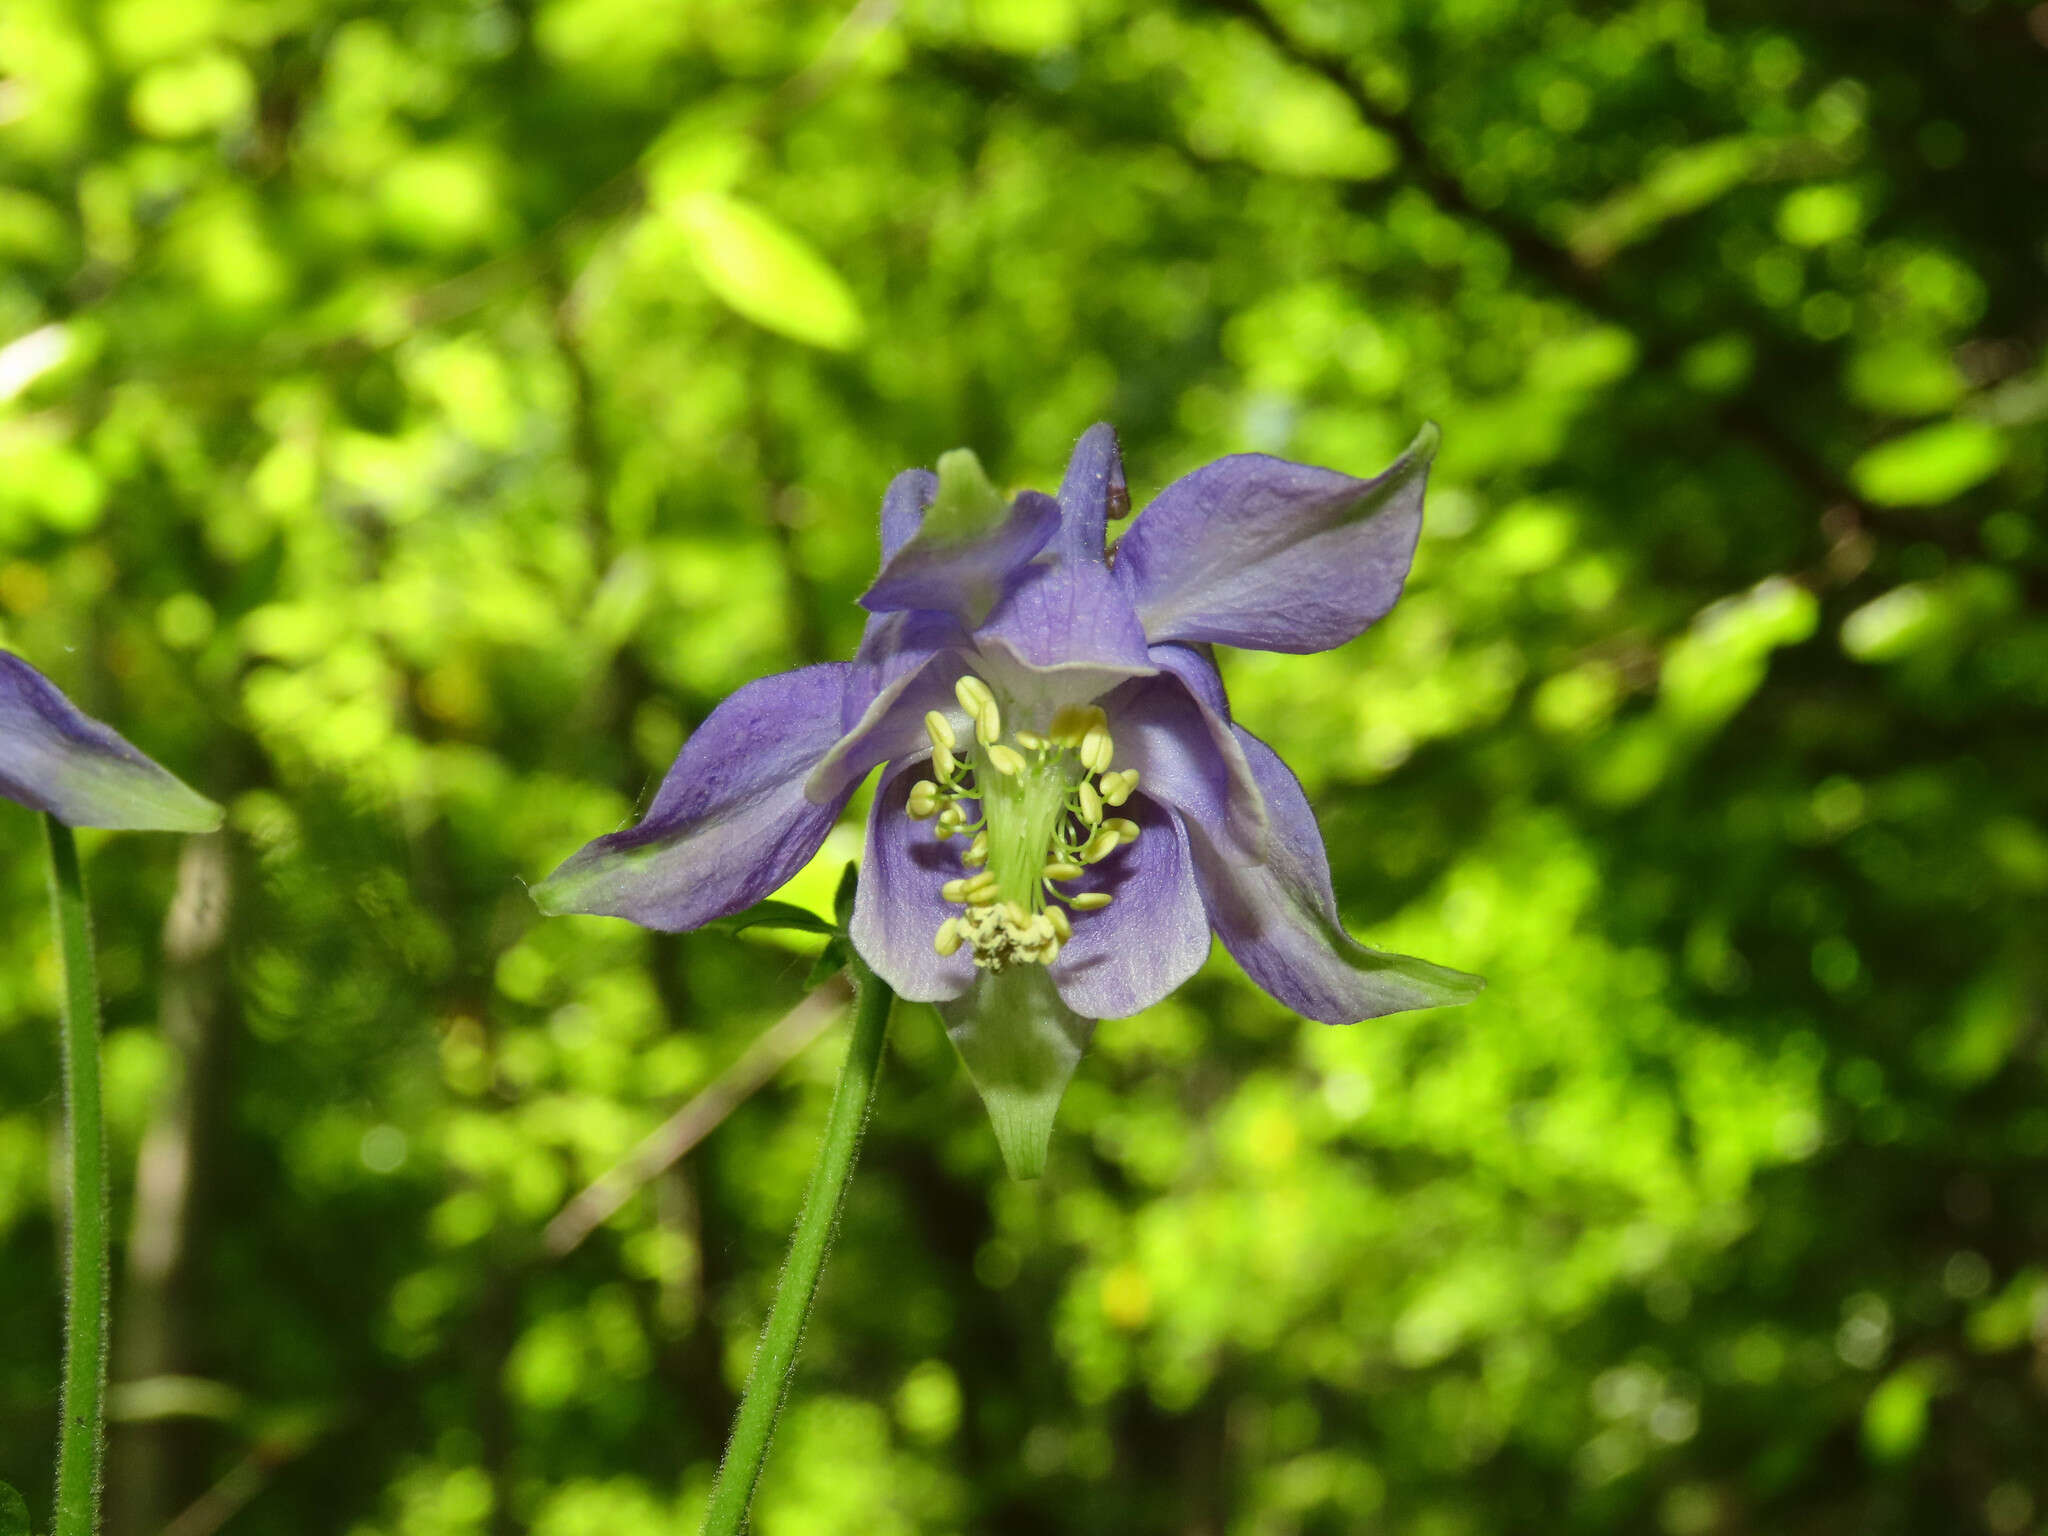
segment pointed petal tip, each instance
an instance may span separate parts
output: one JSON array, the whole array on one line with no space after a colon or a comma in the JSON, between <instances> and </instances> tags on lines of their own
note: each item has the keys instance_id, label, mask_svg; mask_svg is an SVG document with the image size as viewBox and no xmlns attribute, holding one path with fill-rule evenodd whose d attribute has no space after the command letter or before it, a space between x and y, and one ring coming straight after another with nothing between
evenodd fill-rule
<instances>
[{"instance_id":1,"label":"pointed petal tip","mask_svg":"<svg viewBox=\"0 0 2048 1536\"><path fill-rule=\"evenodd\" d=\"M1401 457L1417 459L1425 466L1432 462L1440 447L1442 436L1441 429L1433 420L1425 420Z\"/></svg>"}]
</instances>

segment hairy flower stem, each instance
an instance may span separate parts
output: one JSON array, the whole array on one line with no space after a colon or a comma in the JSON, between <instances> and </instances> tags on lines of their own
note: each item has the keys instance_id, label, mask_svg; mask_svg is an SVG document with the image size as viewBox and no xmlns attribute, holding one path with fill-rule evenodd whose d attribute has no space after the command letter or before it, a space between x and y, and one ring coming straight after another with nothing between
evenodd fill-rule
<instances>
[{"instance_id":1,"label":"hairy flower stem","mask_svg":"<svg viewBox=\"0 0 2048 1536\"><path fill-rule=\"evenodd\" d=\"M834 1238L847 1185L871 1108L894 992L855 957L848 962L857 986L856 1015L852 1034L831 1105L820 1151L800 1212L790 1248L711 1497L703 1536L736 1536L743 1527L786 1393L827 1253Z\"/></svg>"},{"instance_id":2,"label":"hairy flower stem","mask_svg":"<svg viewBox=\"0 0 2048 1536\"><path fill-rule=\"evenodd\" d=\"M65 982L62 1024L69 1177L65 1355L54 1536L96 1536L105 1446L104 1415L108 1320L108 1253L105 1139L101 1106L98 999L89 918L72 829L48 813L43 817L50 859L52 911Z\"/></svg>"}]
</instances>

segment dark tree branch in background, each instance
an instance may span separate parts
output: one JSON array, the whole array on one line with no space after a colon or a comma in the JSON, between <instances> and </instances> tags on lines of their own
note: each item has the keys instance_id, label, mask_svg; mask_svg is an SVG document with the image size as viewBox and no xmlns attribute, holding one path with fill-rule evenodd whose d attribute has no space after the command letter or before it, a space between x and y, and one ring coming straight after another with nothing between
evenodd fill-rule
<instances>
[{"instance_id":1,"label":"dark tree branch in background","mask_svg":"<svg viewBox=\"0 0 2048 1536\"><path fill-rule=\"evenodd\" d=\"M1401 152L1406 180L1429 197L1441 211L1482 228L1505 244L1518 268L1602 318L1622 326L1645 341L1645 361L1668 368L1695 338L1671 335L1651 317L1633 309L1604 281L1600 268L1580 261L1569 249L1507 213L1477 204L1460 178L1435 153L1413 116L1380 105L1354 76L1346 60L1316 51L1296 38L1257 0L1204 0L1210 9L1247 20L1288 60L1339 88L1367 124L1388 137ZM1745 398L1722 405L1717 417L1725 432L1748 443L1823 507L1848 506L1867 519L1873 514L1836 471L1786 431L1770 413Z\"/></svg>"}]
</instances>

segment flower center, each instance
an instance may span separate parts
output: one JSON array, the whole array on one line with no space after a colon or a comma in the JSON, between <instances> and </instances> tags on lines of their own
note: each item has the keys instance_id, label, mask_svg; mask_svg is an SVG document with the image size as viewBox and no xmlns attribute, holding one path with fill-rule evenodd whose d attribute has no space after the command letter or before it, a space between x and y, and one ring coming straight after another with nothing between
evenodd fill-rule
<instances>
[{"instance_id":1,"label":"flower center","mask_svg":"<svg viewBox=\"0 0 2048 1536\"><path fill-rule=\"evenodd\" d=\"M913 783L906 808L914 819L936 818L936 838L971 837L960 858L969 873L945 883L941 896L965 909L939 926L933 946L943 956L968 945L976 965L996 972L1019 963L1051 964L1072 932L1071 912L1099 911L1113 901L1105 892L1068 893L1059 888L1140 835L1136 822L1104 813L1123 806L1138 784L1138 771L1111 769L1113 746L1103 711L1094 705L1062 707L1043 734L1019 730L1003 741L1001 711L992 691L980 678L967 674L956 685L956 697L973 724L971 742L963 742L947 717L935 710L926 716L934 777ZM983 818L970 821L965 802L979 801Z\"/></svg>"}]
</instances>

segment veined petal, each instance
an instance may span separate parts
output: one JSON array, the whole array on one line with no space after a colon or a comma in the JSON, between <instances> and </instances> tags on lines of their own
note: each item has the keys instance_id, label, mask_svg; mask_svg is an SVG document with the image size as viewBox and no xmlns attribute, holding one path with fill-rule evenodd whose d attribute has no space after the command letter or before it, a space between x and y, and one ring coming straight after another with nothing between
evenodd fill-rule
<instances>
[{"instance_id":1,"label":"veined petal","mask_svg":"<svg viewBox=\"0 0 2048 1536\"><path fill-rule=\"evenodd\" d=\"M0 795L77 827L205 833L221 826L222 807L194 791L107 726L81 713L55 685L19 656L0 651Z\"/></svg>"},{"instance_id":2,"label":"veined petal","mask_svg":"<svg viewBox=\"0 0 2048 1536\"><path fill-rule=\"evenodd\" d=\"M1092 1035L1094 1024L1063 1004L1044 966L1022 964L999 972L979 970L970 989L956 999L936 1005L941 1018L985 1104L1009 1173L1016 1179L1034 1179L1042 1174L1058 1104Z\"/></svg>"},{"instance_id":3,"label":"veined petal","mask_svg":"<svg viewBox=\"0 0 2048 1536\"><path fill-rule=\"evenodd\" d=\"M1175 990L1201 967L1210 949L1210 926L1197 885L1187 835L1177 817L1141 794L1116 813L1139 823L1140 837L1059 888L1068 893L1105 892L1115 898L1109 907L1072 916L1072 936L1049 969L1060 998L1077 1013L1091 1019L1123 1018L1153 1005Z\"/></svg>"},{"instance_id":4,"label":"veined petal","mask_svg":"<svg viewBox=\"0 0 2048 1536\"><path fill-rule=\"evenodd\" d=\"M1183 645L1153 646L1148 654L1161 675L1125 685L1104 701L1115 743L1115 764L1139 770L1141 787L1192 823L1202 823L1242 863L1260 860L1267 841L1267 814L1261 788L1231 723L1220 677L1207 657Z\"/></svg>"},{"instance_id":5,"label":"veined petal","mask_svg":"<svg viewBox=\"0 0 2048 1536\"><path fill-rule=\"evenodd\" d=\"M1264 455L1234 455L1195 470L1164 489L1118 545L1115 571L1151 640L1206 642L1291 653L1326 651L1355 637L1390 610L1404 586L1421 525L1425 479L1440 436L1427 424L1406 452L1385 472L1369 481Z\"/></svg>"},{"instance_id":6,"label":"veined petal","mask_svg":"<svg viewBox=\"0 0 2048 1536\"><path fill-rule=\"evenodd\" d=\"M1080 684L1083 695L1102 692L1124 678L1150 674L1146 637L1130 602L1101 560L1061 558L1038 561L1016 574L975 638L982 650L1001 649L1020 667L1034 671L1088 672L1091 681Z\"/></svg>"},{"instance_id":7,"label":"veined petal","mask_svg":"<svg viewBox=\"0 0 2048 1536\"><path fill-rule=\"evenodd\" d=\"M848 664L830 662L749 682L721 703L689 737L640 825L594 840L533 889L534 899L547 914L583 913L623 917L655 930L684 931L752 905L787 880L815 853L849 797L854 783L820 803L804 795L805 778L838 740Z\"/></svg>"},{"instance_id":8,"label":"veined petal","mask_svg":"<svg viewBox=\"0 0 2048 1536\"><path fill-rule=\"evenodd\" d=\"M1252 866L1234 861L1228 848L1192 816L1187 822L1197 872L1210 919L1227 948L1256 983L1290 1009L1324 1023L1347 1024L1401 1010L1465 1003L1484 987L1483 979L1420 959L1375 950L1352 939L1340 924L1322 835L1300 784L1272 748L1239 727L1235 731L1264 796L1271 826L1264 862Z\"/></svg>"},{"instance_id":9,"label":"veined petal","mask_svg":"<svg viewBox=\"0 0 2048 1536\"><path fill-rule=\"evenodd\" d=\"M913 820L906 811L911 784L929 773L929 758L906 765L891 764L875 797L869 819L865 853L849 930L853 945L874 972L901 997L916 1002L939 1002L957 997L971 985L976 970L969 950L942 957L934 950L934 939L944 921L958 915L961 908L940 898L941 885L969 873L959 859L966 840L938 841L932 820Z\"/></svg>"}]
</instances>

